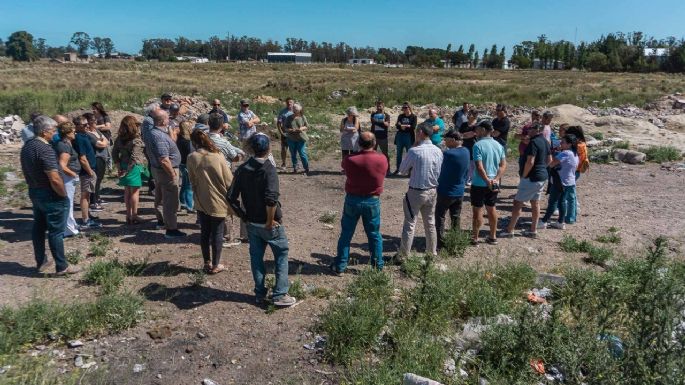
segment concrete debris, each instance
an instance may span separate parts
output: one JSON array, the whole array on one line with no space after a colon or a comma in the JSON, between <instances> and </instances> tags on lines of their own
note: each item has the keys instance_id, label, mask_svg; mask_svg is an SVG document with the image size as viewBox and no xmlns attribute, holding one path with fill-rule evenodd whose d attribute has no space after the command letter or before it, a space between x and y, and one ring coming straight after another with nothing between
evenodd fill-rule
<instances>
[{"instance_id":1,"label":"concrete debris","mask_svg":"<svg viewBox=\"0 0 685 385\"><path fill-rule=\"evenodd\" d=\"M644 163L646 159L646 154L641 152L630 150L620 149L614 150L614 159L621 162L631 164L637 164Z\"/></svg>"},{"instance_id":2,"label":"concrete debris","mask_svg":"<svg viewBox=\"0 0 685 385\"><path fill-rule=\"evenodd\" d=\"M139 373L145 370L145 365L143 364L135 364L133 367L133 373Z\"/></svg>"},{"instance_id":3,"label":"concrete debris","mask_svg":"<svg viewBox=\"0 0 685 385\"><path fill-rule=\"evenodd\" d=\"M443 385L443 384L433 380L423 377L417 375L412 373L404 373L402 385Z\"/></svg>"},{"instance_id":4,"label":"concrete debris","mask_svg":"<svg viewBox=\"0 0 685 385\"><path fill-rule=\"evenodd\" d=\"M202 382L202 385L218 385L218 383L208 378L204 378Z\"/></svg>"},{"instance_id":5,"label":"concrete debris","mask_svg":"<svg viewBox=\"0 0 685 385\"><path fill-rule=\"evenodd\" d=\"M25 126L23 120L17 115L9 115L3 118L0 118L0 144L4 144L15 143L21 142L21 131Z\"/></svg>"},{"instance_id":6,"label":"concrete debris","mask_svg":"<svg viewBox=\"0 0 685 385\"><path fill-rule=\"evenodd\" d=\"M308 344L304 344L303 347L304 348L308 350L315 350L319 351L323 350L324 346L326 342L326 338L320 335L316 335L315 338L314 342Z\"/></svg>"},{"instance_id":7,"label":"concrete debris","mask_svg":"<svg viewBox=\"0 0 685 385\"><path fill-rule=\"evenodd\" d=\"M78 340L72 340L68 342L67 345L70 348L77 348L83 346L84 344L82 341Z\"/></svg>"}]
</instances>

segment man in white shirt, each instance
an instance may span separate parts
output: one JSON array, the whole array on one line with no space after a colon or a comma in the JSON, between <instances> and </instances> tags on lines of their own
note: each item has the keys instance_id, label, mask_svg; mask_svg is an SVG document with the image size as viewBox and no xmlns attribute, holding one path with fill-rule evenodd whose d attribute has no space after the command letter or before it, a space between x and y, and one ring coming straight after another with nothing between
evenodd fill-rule
<instances>
[{"instance_id":1,"label":"man in white shirt","mask_svg":"<svg viewBox=\"0 0 685 385\"><path fill-rule=\"evenodd\" d=\"M433 127L422 123L417 131L418 145L410 149L400 165L399 173L403 175L410 174L409 187L404 199L403 205L405 218L402 231L400 248L396 262L401 263L410 254L418 214L421 214L424 224L424 231L426 235L426 254L437 255L437 235L435 225L435 214L438 180L443 159L443 152L430 141L433 134Z\"/></svg>"}]
</instances>

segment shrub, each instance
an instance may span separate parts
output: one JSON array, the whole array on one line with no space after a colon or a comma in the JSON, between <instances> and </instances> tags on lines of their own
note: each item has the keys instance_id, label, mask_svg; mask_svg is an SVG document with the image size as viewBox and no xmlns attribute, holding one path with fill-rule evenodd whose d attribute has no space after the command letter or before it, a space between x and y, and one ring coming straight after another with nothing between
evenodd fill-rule
<instances>
[{"instance_id":1,"label":"shrub","mask_svg":"<svg viewBox=\"0 0 685 385\"><path fill-rule=\"evenodd\" d=\"M441 255L462 258L467 248L470 244L471 240L471 236L468 231L462 230L455 228L456 229L451 229L444 234L444 246L441 251Z\"/></svg>"},{"instance_id":2,"label":"shrub","mask_svg":"<svg viewBox=\"0 0 685 385\"><path fill-rule=\"evenodd\" d=\"M598 242L602 243L606 243L619 244L622 239L618 233L619 229L612 227L608 229L607 234L598 236L595 240Z\"/></svg>"},{"instance_id":3,"label":"shrub","mask_svg":"<svg viewBox=\"0 0 685 385\"><path fill-rule=\"evenodd\" d=\"M559 244L562 251L567 252L585 252L583 253L589 252L592 246L589 242L585 241L579 241L569 235L564 235L562 239Z\"/></svg>"},{"instance_id":4,"label":"shrub","mask_svg":"<svg viewBox=\"0 0 685 385\"><path fill-rule=\"evenodd\" d=\"M79 263L83 260L83 257L80 251L81 250L74 250L67 253L66 252L66 257L67 261L69 264L73 264L75 265Z\"/></svg>"},{"instance_id":5,"label":"shrub","mask_svg":"<svg viewBox=\"0 0 685 385\"><path fill-rule=\"evenodd\" d=\"M603 140L604 138L604 134L601 132L593 132L595 133L590 133L589 135L598 140Z\"/></svg>"},{"instance_id":6,"label":"shrub","mask_svg":"<svg viewBox=\"0 0 685 385\"><path fill-rule=\"evenodd\" d=\"M112 241L106 236L100 233L92 233L88 235L91 242L90 247L90 254L95 257L99 257L106 256L108 250L112 243Z\"/></svg>"},{"instance_id":7,"label":"shrub","mask_svg":"<svg viewBox=\"0 0 685 385\"><path fill-rule=\"evenodd\" d=\"M319 216L318 221L327 224L333 224L336 220L337 216L337 212L335 211L327 211Z\"/></svg>"},{"instance_id":8,"label":"shrub","mask_svg":"<svg viewBox=\"0 0 685 385\"><path fill-rule=\"evenodd\" d=\"M126 271L122 264L116 259L110 260L98 260L91 264L86 270L83 277L83 281L88 284L99 285L104 294L109 294L115 292L123 283L126 275Z\"/></svg>"},{"instance_id":9,"label":"shrub","mask_svg":"<svg viewBox=\"0 0 685 385\"><path fill-rule=\"evenodd\" d=\"M651 146L645 150L645 152L648 161L650 161L658 163L662 163L670 161L676 161L682 159L682 154L680 150L674 147L670 146Z\"/></svg>"},{"instance_id":10,"label":"shrub","mask_svg":"<svg viewBox=\"0 0 685 385\"><path fill-rule=\"evenodd\" d=\"M141 319L143 300L140 296L129 293L115 293L102 296L92 302L66 304L36 299L16 309L8 307L0 308L0 354L13 353L23 348L26 344L46 341L49 333L65 339L77 338L87 334L105 332L116 332L132 327Z\"/></svg>"},{"instance_id":11,"label":"shrub","mask_svg":"<svg viewBox=\"0 0 685 385\"><path fill-rule=\"evenodd\" d=\"M297 299L298 301L306 298L307 294L302 282L299 277L295 280L296 281L291 282L289 289L289 294Z\"/></svg>"}]
</instances>

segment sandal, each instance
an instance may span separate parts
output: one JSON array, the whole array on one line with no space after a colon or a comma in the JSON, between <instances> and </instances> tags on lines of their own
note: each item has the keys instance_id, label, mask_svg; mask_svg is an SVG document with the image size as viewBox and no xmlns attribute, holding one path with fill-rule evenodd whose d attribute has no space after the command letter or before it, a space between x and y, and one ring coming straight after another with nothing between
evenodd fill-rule
<instances>
[{"instance_id":1,"label":"sandal","mask_svg":"<svg viewBox=\"0 0 685 385\"><path fill-rule=\"evenodd\" d=\"M210 274L217 274L222 272L226 270L225 266L221 264L220 264L211 269Z\"/></svg>"}]
</instances>

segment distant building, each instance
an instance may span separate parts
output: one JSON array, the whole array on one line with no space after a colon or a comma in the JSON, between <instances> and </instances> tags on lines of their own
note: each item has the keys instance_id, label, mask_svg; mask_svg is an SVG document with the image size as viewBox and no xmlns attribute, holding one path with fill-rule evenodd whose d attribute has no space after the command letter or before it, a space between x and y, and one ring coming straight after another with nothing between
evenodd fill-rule
<instances>
[{"instance_id":1,"label":"distant building","mask_svg":"<svg viewBox=\"0 0 685 385\"><path fill-rule=\"evenodd\" d=\"M290 52L286 53L274 52L267 52L267 63L300 63L304 64L312 62L312 54L305 52L298 52L294 53Z\"/></svg>"},{"instance_id":2,"label":"distant building","mask_svg":"<svg viewBox=\"0 0 685 385\"><path fill-rule=\"evenodd\" d=\"M175 58L177 59L176 60L181 62L202 63L208 63L209 59L204 57L184 56L180 56Z\"/></svg>"},{"instance_id":3,"label":"distant building","mask_svg":"<svg viewBox=\"0 0 685 385\"><path fill-rule=\"evenodd\" d=\"M348 60L348 64L355 65L371 65L376 64L375 60L370 58L353 58L355 59L350 59Z\"/></svg>"},{"instance_id":4,"label":"distant building","mask_svg":"<svg viewBox=\"0 0 685 385\"><path fill-rule=\"evenodd\" d=\"M553 70L563 70L565 67L565 63L562 61L549 60L546 62L542 61L541 59L535 58L532 64L532 69Z\"/></svg>"},{"instance_id":5,"label":"distant building","mask_svg":"<svg viewBox=\"0 0 685 385\"><path fill-rule=\"evenodd\" d=\"M74 52L68 52L64 54L64 62L82 63L86 63L90 62L90 57L87 55L78 55L78 53Z\"/></svg>"},{"instance_id":6,"label":"distant building","mask_svg":"<svg viewBox=\"0 0 685 385\"><path fill-rule=\"evenodd\" d=\"M644 55L646 58L655 60L659 64L664 63L668 58L669 52L669 48L644 48Z\"/></svg>"}]
</instances>

